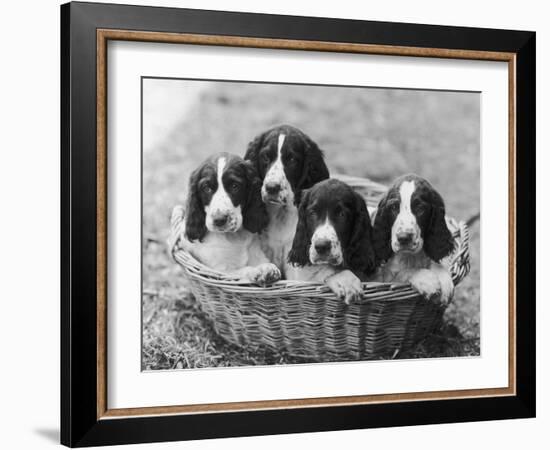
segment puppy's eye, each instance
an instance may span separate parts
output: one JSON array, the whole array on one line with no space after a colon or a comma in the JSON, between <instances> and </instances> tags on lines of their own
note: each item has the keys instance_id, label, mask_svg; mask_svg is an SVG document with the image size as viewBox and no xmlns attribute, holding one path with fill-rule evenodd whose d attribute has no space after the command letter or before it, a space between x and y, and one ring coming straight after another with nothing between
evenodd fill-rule
<instances>
[{"instance_id":1,"label":"puppy's eye","mask_svg":"<svg viewBox=\"0 0 550 450\"><path fill-rule=\"evenodd\" d=\"M399 204L397 202L393 202L389 204L388 207L391 212L397 212L399 209Z\"/></svg>"},{"instance_id":2,"label":"puppy's eye","mask_svg":"<svg viewBox=\"0 0 550 450\"><path fill-rule=\"evenodd\" d=\"M211 185L209 184L204 184L202 187L203 192L207 193L208 194L213 192L213 189Z\"/></svg>"},{"instance_id":3,"label":"puppy's eye","mask_svg":"<svg viewBox=\"0 0 550 450\"><path fill-rule=\"evenodd\" d=\"M261 158L264 163L268 163L270 160L269 154L268 153L264 153L261 157Z\"/></svg>"},{"instance_id":4,"label":"puppy's eye","mask_svg":"<svg viewBox=\"0 0 550 450\"><path fill-rule=\"evenodd\" d=\"M346 214L344 210L339 210L337 213L337 217L340 219L342 219L346 217Z\"/></svg>"},{"instance_id":5,"label":"puppy's eye","mask_svg":"<svg viewBox=\"0 0 550 450\"><path fill-rule=\"evenodd\" d=\"M237 183L232 183L230 187L230 188L232 192L236 192L240 189L240 185Z\"/></svg>"},{"instance_id":6,"label":"puppy's eye","mask_svg":"<svg viewBox=\"0 0 550 450\"><path fill-rule=\"evenodd\" d=\"M423 203L419 201L418 201L413 204L413 208L416 212L420 214L425 212L427 208L427 206Z\"/></svg>"}]
</instances>

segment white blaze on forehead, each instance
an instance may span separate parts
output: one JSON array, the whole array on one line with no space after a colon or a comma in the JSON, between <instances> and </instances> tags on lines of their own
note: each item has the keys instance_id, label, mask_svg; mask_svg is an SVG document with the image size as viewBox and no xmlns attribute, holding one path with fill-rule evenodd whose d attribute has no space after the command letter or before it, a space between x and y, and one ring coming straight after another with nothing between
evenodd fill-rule
<instances>
[{"instance_id":1,"label":"white blaze on forehead","mask_svg":"<svg viewBox=\"0 0 550 450\"><path fill-rule=\"evenodd\" d=\"M269 177L269 181L274 181L281 182L281 177L285 177L284 174L284 170L282 162L282 149L286 136L285 134L281 133L278 137L277 153L277 157L275 161L271 167L266 175L266 181Z\"/></svg>"},{"instance_id":2,"label":"white blaze on forehead","mask_svg":"<svg viewBox=\"0 0 550 450\"><path fill-rule=\"evenodd\" d=\"M414 181L404 181L400 187L400 194L401 200L400 209L400 213L411 214L412 216L411 199L415 189L415 185Z\"/></svg>"},{"instance_id":3,"label":"white blaze on forehead","mask_svg":"<svg viewBox=\"0 0 550 450\"><path fill-rule=\"evenodd\" d=\"M284 143L286 136L285 134L281 133L278 137L278 158L276 159L280 160L282 147Z\"/></svg>"},{"instance_id":4,"label":"white blaze on forehead","mask_svg":"<svg viewBox=\"0 0 550 450\"><path fill-rule=\"evenodd\" d=\"M217 161L217 188L209 204L206 208L207 213L215 214L219 214L224 212L228 212L229 206L232 205L231 200L228 195L223 185L222 177L225 169L226 163L226 158L222 156Z\"/></svg>"},{"instance_id":5,"label":"white blaze on forehead","mask_svg":"<svg viewBox=\"0 0 550 450\"><path fill-rule=\"evenodd\" d=\"M396 238L396 233L402 232L415 233L415 239L419 238L418 234L419 232L417 221L412 211L411 201L415 188L415 182L411 180L412 181L404 181L399 188L400 200L400 210L398 215L392 228L392 235L395 240Z\"/></svg>"},{"instance_id":6,"label":"white blaze on forehead","mask_svg":"<svg viewBox=\"0 0 550 450\"><path fill-rule=\"evenodd\" d=\"M226 163L226 158L224 157L220 157L217 162L217 167L218 187L218 191L221 185L223 187L222 181L222 177L223 173Z\"/></svg>"},{"instance_id":7,"label":"white blaze on forehead","mask_svg":"<svg viewBox=\"0 0 550 450\"><path fill-rule=\"evenodd\" d=\"M230 228L239 228L242 223L241 206L234 206L223 184L222 178L227 162L226 157L220 156L217 161L217 188L209 204L205 207L207 228L213 229L213 216L223 215L227 215Z\"/></svg>"},{"instance_id":8,"label":"white blaze on forehead","mask_svg":"<svg viewBox=\"0 0 550 450\"><path fill-rule=\"evenodd\" d=\"M280 200L288 204L293 203L293 193L289 182L285 175L283 162L282 161L282 150L286 137L284 133L278 134L277 157L276 159L268 170L266 174L262 188L262 196L266 196L265 185L268 183L277 183L281 188L278 195Z\"/></svg>"}]
</instances>

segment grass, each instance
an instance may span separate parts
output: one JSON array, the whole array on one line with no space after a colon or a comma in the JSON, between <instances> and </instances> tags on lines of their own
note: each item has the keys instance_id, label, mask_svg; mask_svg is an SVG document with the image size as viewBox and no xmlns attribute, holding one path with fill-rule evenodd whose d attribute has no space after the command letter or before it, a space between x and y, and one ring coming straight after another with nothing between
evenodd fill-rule
<instances>
[{"instance_id":1,"label":"grass","mask_svg":"<svg viewBox=\"0 0 550 450\"><path fill-rule=\"evenodd\" d=\"M327 162L332 172L367 177L386 184L405 172L415 172L429 179L445 198L448 214L459 219L467 219L479 211L479 99L478 94L400 90L315 87L238 83L213 83L201 91L187 112L156 146L143 155L143 336L142 369L162 369L295 363L305 361L282 354L274 354L266 350L250 352L226 343L215 334L187 288L180 270L168 255L164 243L168 231L171 206L186 201L188 174L208 155L222 150L243 155L249 141L258 133L272 125L284 122L299 126L324 149ZM446 312L444 325L439 331L399 357L406 358L447 357L479 355L479 226L476 222L471 229L471 273L457 288L453 302ZM158 96L159 82L154 87L145 85L144 96ZM162 90L179 81L166 81Z\"/></svg>"}]
</instances>

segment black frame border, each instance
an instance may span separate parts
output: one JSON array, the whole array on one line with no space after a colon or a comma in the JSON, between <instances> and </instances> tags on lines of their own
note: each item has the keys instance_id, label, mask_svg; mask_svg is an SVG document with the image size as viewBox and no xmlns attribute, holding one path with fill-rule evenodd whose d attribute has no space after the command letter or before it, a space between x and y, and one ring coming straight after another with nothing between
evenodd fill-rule
<instances>
[{"instance_id":1,"label":"black frame border","mask_svg":"<svg viewBox=\"0 0 550 450\"><path fill-rule=\"evenodd\" d=\"M274 15L76 2L61 6L61 386L61 443L70 447L306 432L534 417L536 408L535 389L535 192L535 56L536 36L534 32ZM96 29L113 29L269 38L504 52L516 53L516 299L516 396L287 409L104 419L97 419L97 310L96 141Z\"/></svg>"}]
</instances>

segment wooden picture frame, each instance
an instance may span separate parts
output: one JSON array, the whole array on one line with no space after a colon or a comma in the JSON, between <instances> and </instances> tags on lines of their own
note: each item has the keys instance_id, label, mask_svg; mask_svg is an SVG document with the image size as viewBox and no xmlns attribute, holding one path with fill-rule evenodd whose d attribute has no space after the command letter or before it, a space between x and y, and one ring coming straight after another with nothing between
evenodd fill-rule
<instances>
[{"instance_id":1,"label":"wooden picture frame","mask_svg":"<svg viewBox=\"0 0 550 450\"><path fill-rule=\"evenodd\" d=\"M85 3L72 3L61 6L61 207L61 443L70 446L84 446L302 432L530 417L535 414L535 224L535 33L530 32L332 19ZM106 316L107 231L106 226L106 135L106 43L110 40L119 40L355 53L507 61L509 69L509 311L509 384L507 388L419 393L228 403L125 409L108 409L106 390Z\"/></svg>"}]
</instances>

